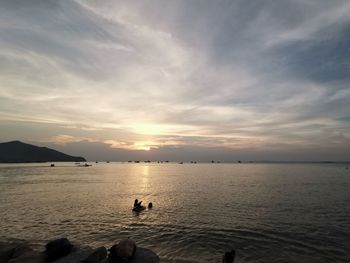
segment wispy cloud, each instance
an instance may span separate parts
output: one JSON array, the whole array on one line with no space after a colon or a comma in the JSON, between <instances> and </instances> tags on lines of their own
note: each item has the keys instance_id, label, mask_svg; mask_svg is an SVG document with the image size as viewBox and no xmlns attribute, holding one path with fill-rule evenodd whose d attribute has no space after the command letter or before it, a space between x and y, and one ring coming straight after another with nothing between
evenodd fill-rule
<instances>
[{"instance_id":1,"label":"wispy cloud","mask_svg":"<svg viewBox=\"0 0 350 263\"><path fill-rule=\"evenodd\" d=\"M91 142L95 141L90 138L78 137L77 137L69 135L61 134L60 135L56 135L49 138L48 139L44 139L43 142L49 142L61 145L65 145L69 143L85 141L89 141Z\"/></svg>"}]
</instances>

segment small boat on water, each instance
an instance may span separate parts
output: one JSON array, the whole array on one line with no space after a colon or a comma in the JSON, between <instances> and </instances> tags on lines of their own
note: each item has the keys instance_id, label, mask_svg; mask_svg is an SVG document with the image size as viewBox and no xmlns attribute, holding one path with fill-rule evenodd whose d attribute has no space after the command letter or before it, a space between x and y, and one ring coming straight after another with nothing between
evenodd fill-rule
<instances>
[{"instance_id":1,"label":"small boat on water","mask_svg":"<svg viewBox=\"0 0 350 263\"><path fill-rule=\"evenodd\" d=\"M82 164L76 165L79 167L89 167L93 165L89 164L85 163L86 164Z\"/></svg>"}]
</instances>

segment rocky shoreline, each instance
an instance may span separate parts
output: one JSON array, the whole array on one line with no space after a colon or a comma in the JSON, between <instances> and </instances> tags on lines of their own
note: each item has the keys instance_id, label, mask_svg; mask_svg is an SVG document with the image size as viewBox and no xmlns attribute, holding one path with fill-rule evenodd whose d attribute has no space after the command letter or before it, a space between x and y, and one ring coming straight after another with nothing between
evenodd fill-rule
<instances>
[{"instance_id":1,"label":"rocky shoreline","mask_svg":"<svg viewBox=\"0 0 350 263\"><path fill-rule=\"evenodd\" d=\"M91 246L74 245L66 238L60 238L48 242L42 250L33 248L33 245L26 241L18 241L0 242L0 263L47 263L51 262L56 263L159 263L160 261L158 255L149 249L137 246L135 242L131 239L123 239L108 249L103 246L97 248L89 247ZM224 253L222 260L223 263L233 263L235 259L235 249ZM195 261L176 260L177 263L192 263Z\"/></svg>"},{"instance_id":2,"label":"rocky shoreline","mask_svg":"<svg viewBox=\"0 0 350 263\"><path fill-rule=\"evenodd\" d=\"M93 248L89 246L79 246L73 245L67 238L62 238L50 241L46 244L42 251L39 251L32 248L31 244L25 241L0 242L0 263L45 263L47 262L62 263L120 263L125 262L132 263L159 263L160 261L158 255L149 249L138 247L134 241L130 239L124 239L114 245L108 249L105 247Z\"/></svg>"}]
</instances>

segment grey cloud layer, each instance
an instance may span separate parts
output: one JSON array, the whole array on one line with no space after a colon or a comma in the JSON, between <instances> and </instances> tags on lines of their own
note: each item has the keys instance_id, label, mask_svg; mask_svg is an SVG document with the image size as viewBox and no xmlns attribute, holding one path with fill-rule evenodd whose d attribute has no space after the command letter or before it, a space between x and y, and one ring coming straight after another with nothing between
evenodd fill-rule
<instances>
[{"instance_id":1,"label":"grey cloud layer","mask_svg":"<svg viewBox=\"0 0 350 263\"><path fill-rule=\"evenodd\" d=\"M193 0L187 1L76 1L6 0L0 2L0 118L4 120L23 120L100 128L100 134L94 136L104 140L117 140L121 138L121 130L139 133L133 128L134 123L167 125L175 127L172 132L164 130L167 134L155 134L151 140L160 140L172 134L180 144L241 148L245 144L268 148L289 145L327 148L327 142L338 145L339 149L348 147L350 136L350 89L349 85L350 57L349 17L350 5L348 1L287 1L226 1ZM102 128L117 128L114 133L107 132Z\"/></svg>"}]
</instances>

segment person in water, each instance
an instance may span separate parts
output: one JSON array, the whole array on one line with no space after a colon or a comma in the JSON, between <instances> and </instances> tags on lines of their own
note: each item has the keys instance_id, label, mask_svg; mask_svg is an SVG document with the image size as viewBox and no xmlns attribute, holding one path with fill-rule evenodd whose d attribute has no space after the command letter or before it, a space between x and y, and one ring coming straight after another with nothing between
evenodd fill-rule
<instances>
[{"instance_id":1,"label":"person in water","mask_svg":"<svg viewBox=\"0 0 350 263\"><path fill-rule=\"evenodd\" d=\"M134 208L140 208L141 206L142 201L138 202L138 199L135 199L134 204Z\"/></svg>"}]
</instances>

